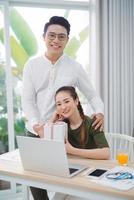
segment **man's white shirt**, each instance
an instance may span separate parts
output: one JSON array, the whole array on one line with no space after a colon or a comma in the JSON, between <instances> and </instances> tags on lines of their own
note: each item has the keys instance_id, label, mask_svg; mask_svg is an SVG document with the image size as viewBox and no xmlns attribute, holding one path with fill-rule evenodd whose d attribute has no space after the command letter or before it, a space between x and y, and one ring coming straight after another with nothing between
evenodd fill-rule
<instances>
[{"instance_id":1,"label":"man's white shirt","mask_svg":"<svg viewBox=\"0 0 134 200\"><path fill-rule=\"evenodd\" d=\"M72 86L76 87L84 94L95 113L104 113L104 106L102 101L91 84L90 79L88 75L80 64L75 61L65 54L63 54L57 61L55 64L52 64L50 60L49 60L44 56L37 57L32 59L27 62L24 68L23 77L23 85L22 104L23 110L27 120L26 128L31 132L35 133L33 130L33 126L39 122L45 123L48 119L49 120L52 114L55 109L55 103L54 96L57 89L63 86Z\"/></svg>"}]
</instances>

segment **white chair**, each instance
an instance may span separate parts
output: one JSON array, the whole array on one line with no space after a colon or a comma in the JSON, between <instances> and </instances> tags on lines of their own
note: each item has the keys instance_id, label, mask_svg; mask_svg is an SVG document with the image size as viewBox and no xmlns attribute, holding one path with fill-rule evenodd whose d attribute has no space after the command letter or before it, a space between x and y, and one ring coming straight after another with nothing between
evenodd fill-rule
<instances>
[{"instance_id":1,"label":"white chair","mask_svg":"<svg viewBox=\"0 0 134 200\"><path fill-rule=\"evenodd\" d=\"M111 159L114 159L115 161L116 157L117 149L122 148L126 149L128 150L129 158L129 159L132 163L134 160L134 137L129 136L124 134L116 133L105 133L106 138L110 147L111 153Z\"/></svg>"}]
</instances>

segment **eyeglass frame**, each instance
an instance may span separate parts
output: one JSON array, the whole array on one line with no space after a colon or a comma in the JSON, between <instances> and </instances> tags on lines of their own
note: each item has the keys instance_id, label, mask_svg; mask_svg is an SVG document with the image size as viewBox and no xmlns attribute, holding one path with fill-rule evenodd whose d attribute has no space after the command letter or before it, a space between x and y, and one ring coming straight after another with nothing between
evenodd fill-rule
<instances>
[{"instance_id":1,"label":"eyeglass frame","mask_svg":"<svg viewBox=\"0 0 134 200\"><path fill-rule=\"evenodd\" d=\"M106 174L106 178L113 180L121 180L130 179L134 179L134 175L129 172L124 172L120 171L122 172L108 173Z\"/></svg>"},{"instance_id":2,"label":"eyeglass frame","mask_svg":"<svg viewBox=\"0 0 134 200\"><path fill-rule=\"evenodd\" d=\"M64 33L60 33L58 34L54 32L49 32L47 33L46 34L48 39L52 41L53 39L54 41L57 36L58 38L58 40L61 41L65 41L68 37L68 35ZM53 38L50 38L50 34L54 36ZM59 36L65 36L63 38Z\"/></svg>"}]
</instances>

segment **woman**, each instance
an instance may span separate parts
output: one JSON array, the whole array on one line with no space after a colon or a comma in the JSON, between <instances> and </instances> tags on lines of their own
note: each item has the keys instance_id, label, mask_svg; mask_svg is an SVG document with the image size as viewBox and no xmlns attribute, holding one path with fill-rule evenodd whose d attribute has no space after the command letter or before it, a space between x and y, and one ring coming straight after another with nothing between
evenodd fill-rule
<instances>
[{"instance_id":1,"label":"woman","mask_svg":"<svg viewBox=\"0 0 134 200\"><path fill-rule=\"evenodd\" d=\"M97 130L92 127L93 119L85 115L84 114L83 110L81 105L77 94L74 87L69 86L65 86L58 89L55 95L56 109L56 110L52 117L50 121L54 122L58 120L63 120L68 123L68 138L66 141L66 149L67 153L74 155L92 159L109 159L110 153L108 144L105 137L104 132L97 129Z\"/></svg>"},{"instance_id":2,"label":"woman","mask_svg":"<svg viewBox=\"0 0 134 200\"><path fill-rule=\"evenodd\" d=\"M80 156L85 158L96 159L109 159L110 155L110 152L108 144L105 137L104 132L93 128L92 124L94 120L84 114L83 110L81 105L77 94L74 87L69 86L65 86L58 89L55 95L56 109L51 119L50 120L52 123L60 120L67 122L68 126L68 139L66 139L66 143L65 144L67 153L77 156ZM53 199L54 200L82 200L82 198L74 197L76 196L65 195L60 193L56 193ZM87 200L84 197L83 200Z\"/></svg>"}]
</instances>

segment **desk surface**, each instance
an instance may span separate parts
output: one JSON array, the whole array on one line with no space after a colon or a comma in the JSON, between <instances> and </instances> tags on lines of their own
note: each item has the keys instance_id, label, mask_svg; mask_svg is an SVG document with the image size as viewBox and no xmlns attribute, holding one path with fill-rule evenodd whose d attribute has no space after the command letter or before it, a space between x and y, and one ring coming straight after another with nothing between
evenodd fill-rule
<instances>
[{"instance_id":1,"label":"desk surface","mask_svg":"<svg viewBox=\"0 0 134 200\"><path fill-rule=\"evenodd\" d=\"M110 199L121 199L134 200L134 189L132 189L128 191L122 191L110 188L93 182L88 178L86 178L84 174L86 172L82 172L76 176L75 176L71 178L66 178L48 175L45 174L28 171L24 171L20 160L14 159L15 160L1 159L0 157L0 177L4 178L5 180L9 180L14 179L16 182L28 185L44 188L46 188L53 191L57 191L70 194L88 198L92 196L92 198L96 197L96 199L104 200L110 197ZM85 159L70 157L69 160L70 161L74 163L78 163L83 164L89 167L100 167L109 169L117 165L115 161L105 160L95 160ZM132 164L131 167L134 167L134 164Z\"/></svg>"}]
</instances>

